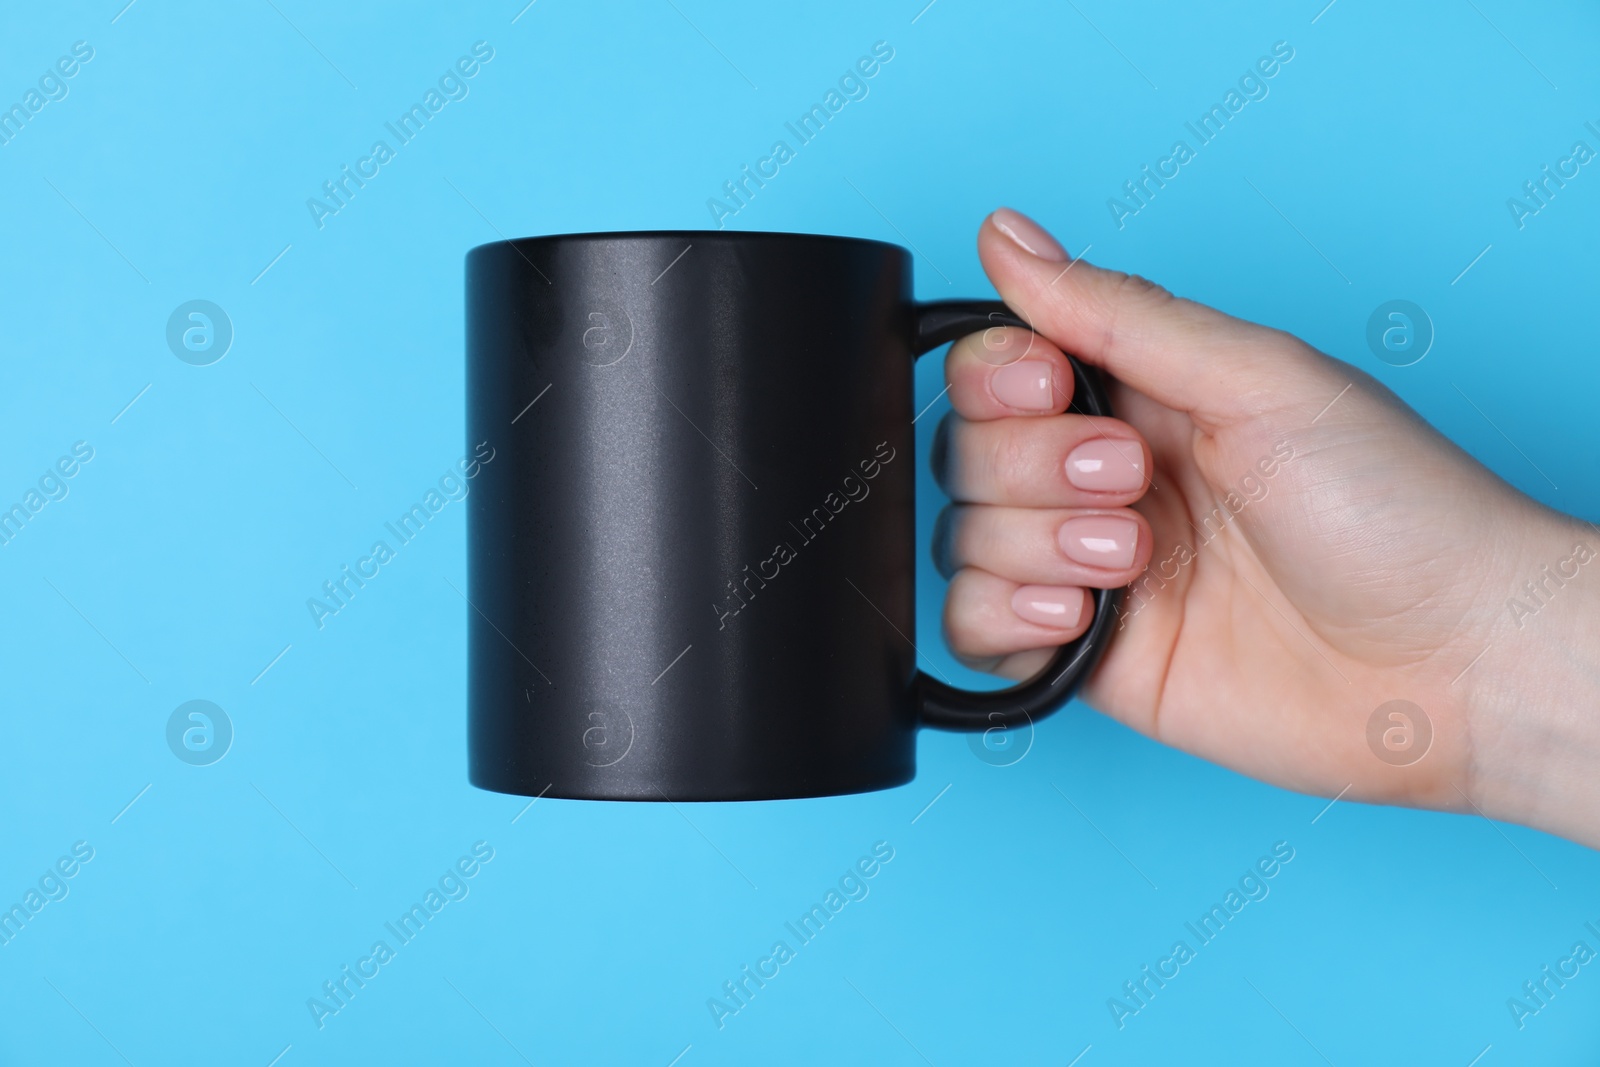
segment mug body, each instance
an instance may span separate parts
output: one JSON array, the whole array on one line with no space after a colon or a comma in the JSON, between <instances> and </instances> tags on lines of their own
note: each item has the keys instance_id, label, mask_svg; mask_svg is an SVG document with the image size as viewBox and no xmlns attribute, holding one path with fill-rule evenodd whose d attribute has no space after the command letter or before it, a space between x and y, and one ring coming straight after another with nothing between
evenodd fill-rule
<instances>
[{"instance_id":1,"label":"mug body","mask_svg":"<svg viewBox=\"0 0 1600 1067\"><path fill-rule=\"evenodd\" d=\"M469 779L478 787L531 796L670 801L792 798L857 792L900 784L913 778L915 750L914 553L911 275L909 254L893 244L834 237L764 233L658 232L559 236L500 242L472 249L467 258L467 386L469 447L494 449L469 495Z\"/></svg>"}]
</instances>

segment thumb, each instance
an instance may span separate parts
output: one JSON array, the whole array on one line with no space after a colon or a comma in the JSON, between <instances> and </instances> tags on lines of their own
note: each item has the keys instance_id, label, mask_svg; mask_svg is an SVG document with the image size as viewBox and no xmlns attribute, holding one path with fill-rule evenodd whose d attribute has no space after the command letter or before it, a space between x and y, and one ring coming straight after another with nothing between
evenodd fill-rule
<instances>
[{"instance_id":1,"label":"thumb","mask_svg":"<svg viewBox=\"0 0 1600 1067\"><path fill-rule=\"evenodd\" d=\"M1271 410L1325 402L1326 386L1335 376L1329 359L1286 333L1234 318L1206 306L1177 297L1143 278L1103 269L1069 255L1041 226L1017 212L1001 207L981 225L978 243L981 263L1004 301L1038 332L1085 362L1098 366L1122 382L1167 407L1188 413L1205 429L1228 424Z\"/></svg>"}]
</instances>

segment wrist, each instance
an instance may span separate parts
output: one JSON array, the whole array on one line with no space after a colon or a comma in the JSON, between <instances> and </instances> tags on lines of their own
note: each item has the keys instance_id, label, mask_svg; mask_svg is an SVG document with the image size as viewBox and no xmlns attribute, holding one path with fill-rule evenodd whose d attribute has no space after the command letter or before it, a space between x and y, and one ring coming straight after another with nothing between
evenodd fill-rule
<instances>
[{"instance_id":1,"label":"wrist","mask_svg":"<svg viewBox=\"0 0 1600 1067\"><path fill-rule=\"evenodd\" d=\"M1600 674L1600 534L1591 525L1569 517L1546 515L1536 523L1537 533L1518 546L1513 567L1505 570L1504 590L1488 589L1488 610L1496 612L1482 657L1453 684L1463 688L1471 739L1464 792L1488 816L1542 829L1593 847L1600 847Z\"/></svg>"}]
</instances>

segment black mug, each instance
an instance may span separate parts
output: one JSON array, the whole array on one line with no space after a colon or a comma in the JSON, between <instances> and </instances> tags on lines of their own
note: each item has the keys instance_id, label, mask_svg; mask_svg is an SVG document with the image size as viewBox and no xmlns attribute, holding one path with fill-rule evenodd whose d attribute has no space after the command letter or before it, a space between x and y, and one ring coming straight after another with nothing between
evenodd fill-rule
<instances>
[{"instance_id":1,"label":"black mug","mask_svg":"<svg viewBox=\"0 0 1600 1067\"><path fill-rule=\"evenodd\" d=\"M1058 708L1095 664L1111 637L1117 591L1096 590L1092 625L1029 683L981 693L957 689L917 670L914 637L913 358L964 334L1023 322L997 301L914 303L910 253L890 243L831 236L686 231L563 235L496 242L471 249L466 260L468 440L495 449L469 497L469 775L473 785L509 794L587 799L702 801L815 797L887 788L913 779L918 725L973 731L1019 727ZM1108 416L1110 409L1096 374L1075 362L1074 412Z\"/></svg>"}]
</instances>

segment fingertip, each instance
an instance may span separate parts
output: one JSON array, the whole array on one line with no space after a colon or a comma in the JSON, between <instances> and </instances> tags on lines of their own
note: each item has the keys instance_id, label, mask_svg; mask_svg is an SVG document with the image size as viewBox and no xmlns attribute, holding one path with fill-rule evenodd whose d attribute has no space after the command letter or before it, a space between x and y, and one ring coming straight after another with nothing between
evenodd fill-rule
<instances>
[{"instance_id":1,"label":"fingertip","mask_svg":"<svg viewBox=\"0 0 1600 1067\"><path fill-rule=\"evenodd\" d=\"M953 653L967 660L980 660L1064 644L1083 634L1093 617L1088 593L1081 587L1023 586L978 568L964 567L953 577L947 593L943 622L947 642Z\"/></svg>"},{"instance_id":2,"label":"fingertip","mask_svg":"<svg viewBox=\"0 0 1600 1067\"><path fill-rule=\"evenodd\" d=\"M1014 284L1043 272L1055 277L1078 262L1066 250L1063 244L1032 220L1003 206L991 213L980 227L977 245L980 260L986 272L1004 296L1005 290L1000 284L1002 279Z\"/></svg>"},{"instance_id":3,"label":"fingertip","mask_svg":"<svg viewBox=\"0 0 1600 1067\"><path fill-rule=\"evenodd\" d=\"M1105 424L1116 436L1100 431L1096 437L1086 439L1067 455L1064 466L1067 479L1074 487L1087 493L1123 494L1137 492L1141 497L1150 484L1151 459L1149 446L1137 432L1120 420L1107 420Z\"/></svg>"},{"instance_id":4,"label":"fingertip","mask_svg":"<svg viewBox=\"0 0 1600 1067\"><path fill-rule=\"evenodd\" d=\"M1030 256L1050 262L1065 263L1070 257L1065 248L1041 225L1022 213L1006 207L999 207L989 215L986 221L991 229Z\"/></svg>"},{"instance_id":5,"label":"fingertip","mask_svg":"<svg viewBox=\"0 0 1600 1067\"><path fill-rule=\"evenodd\" d=\"M1068 636L1078 629L1088 609L1088 593L1084 588L1040 585L1023 585L1018 587L1011 597L1012 611L1024 621Z\"/></svg>"},{"instance_id":6,"label":"fingertip","mask_svg":"<svg viewBox=\"0 0 1600 1067\"><path fill-rule=\"evenodd\" d=\"M1059 407L1056 369L1049 360L1022 359L990 370L986 377L991 400L1019 415L1055 413Z\"/></svg>"},{"instance_id":7,"label":"fingertip","mask_svg":"<svg viewBox=\"0 0 1600 1067\"><path fill-rule=\"evenodd\" d=\"M964 417L975 421L1017 416L1060 414L1072 402L1075 380L1070 361L1056 345L1026 329L998 327L958 339L946 359L946 375L952 407Z\"/></svg>"}]
</instances>

